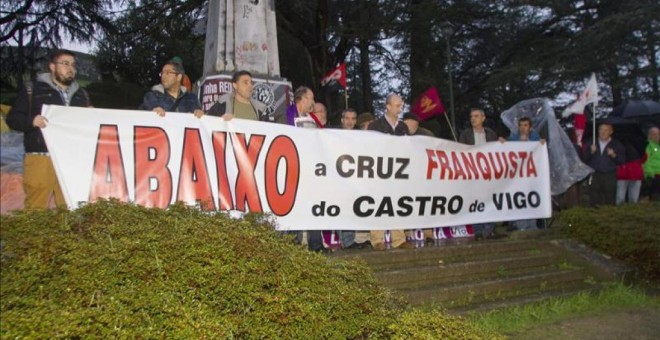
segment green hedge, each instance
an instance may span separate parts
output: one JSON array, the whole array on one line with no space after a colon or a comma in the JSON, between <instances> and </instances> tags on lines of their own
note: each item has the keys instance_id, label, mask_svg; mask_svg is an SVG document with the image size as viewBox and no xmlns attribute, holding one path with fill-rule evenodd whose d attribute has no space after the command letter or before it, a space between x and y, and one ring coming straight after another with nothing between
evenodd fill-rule
<instances>
[{"instance_id":1,"label":"green hedge","mask_svg":"<svg viewBox=\"0 0 660 340\"><path fill-rule=\"evenodd\" d=\"M595 208L575 208L561 212L558 220L561 233L569 237L575 238L600 251L635 266L645 277L655 280L660 279L660 206L656 203L641 203Z\"/></svg>"},{"instance_id":2,"label":"green hedge","mask_svg":"<svg viewBox=\"0 0 660 340\"><path fill-rule=\"evenodd\" d=\"M372 273L364 264L334 259L306 251L293 244L291 237L275 231L261 216L250 216L238 221L219 214L206 214L177 204L166 211L104 201L86 206L74 211L56 210L18 213L0 218L0 238L2 242L0 300L2 338L100 337L141 338L241 338L294 339L429 338L475 339L498 337L479 331L462 319L434 311L407 310L402 302L378 284Z\"/></svg>"}]
</instances>

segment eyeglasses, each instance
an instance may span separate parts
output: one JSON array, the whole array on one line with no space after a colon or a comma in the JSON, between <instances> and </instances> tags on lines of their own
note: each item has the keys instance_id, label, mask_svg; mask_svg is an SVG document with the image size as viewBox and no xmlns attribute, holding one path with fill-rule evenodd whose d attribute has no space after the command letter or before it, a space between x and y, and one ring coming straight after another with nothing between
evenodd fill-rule
<instances>
[{"instance_id":1,"label":"eyeglasses","mask_svg":"<svg viewBox=\"0 0 660 340\"><path fill-rule=\"evenodd\" d=\"M60 62L55 62L55 64L57 64L62 65L67 67L76 68L76 64L75 62L71 63L67 61L62 61Z\"/></svg>"},{"instance_id":2,"label":"eyeglasses","mask_svg":"<svg viewBox=\"0 0 660 340\"><path fill-rule=\"evenodd\" d=\"M163 71L165 72L160 72L159 75L161 77L164 75L168 75L173 74L178 75L179 73L175 71Z\"/></svg>"}]
</instances>

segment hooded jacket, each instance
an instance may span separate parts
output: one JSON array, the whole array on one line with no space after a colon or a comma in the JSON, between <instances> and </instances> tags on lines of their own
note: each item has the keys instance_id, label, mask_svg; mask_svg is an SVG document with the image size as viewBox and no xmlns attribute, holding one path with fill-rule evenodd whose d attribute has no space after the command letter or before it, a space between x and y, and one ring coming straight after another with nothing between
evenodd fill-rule
<instances>
[{"instance_id":1,"label":"hooded jacket","mask_svg":"<svg viewBox=\"0 0 660 340\"><path fill-rule=\"evenodd\" d=\"M40 73L33 83L25 84L19 92L16 100L6 120L7 124L13 129L24 133L24 144L26 153L35 152L48 152L42 133L40 128L33 126L34 117L41 114L42 105L53 105L86 107L91 105L87 92L74 81L65 91L70 101L67 103L60 89L53 81L50 73ZM31 95L28 95L28 87L31 87Z\"/></svg>"}]
</instances>

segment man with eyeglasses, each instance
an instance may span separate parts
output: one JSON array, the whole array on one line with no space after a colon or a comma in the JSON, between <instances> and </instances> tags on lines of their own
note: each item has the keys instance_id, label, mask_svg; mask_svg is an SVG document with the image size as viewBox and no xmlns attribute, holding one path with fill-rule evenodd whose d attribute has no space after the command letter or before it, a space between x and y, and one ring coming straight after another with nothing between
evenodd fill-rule
<instances>
[{"instance_id":1,"label":"man with eyeglasses","mask_svg":"<svg viewBox=\"0 0 660 340\"><path fill-rule=\"evenodd\" d=\"M52 194L56 205L65 205L64 198L55 173L41 129L46 128L48 124L48 119L40 114L43 105L53 105L87 107L91 105L87 92L79 86L75 80L76 70L76 58L73 52L65 50L55 50L50 56L48 66L49 72L39 74L34 82L27 82L19 92L16 100L6 120L8 125L13 129L24 133L24 142L25 150L23 180L23 185L25 193L25 209L43 209L48 208Z\"/></svg>"},{"instance_id":2,"label":"man with eyeglasses","mask_svg":"<svg viewBox=\"0 0 660 340\"><path fill-rule=\"evenodd\" d=\"M185 88L181 85L181 81L184 74L183 66L173 60L169 60L164 65L159 75L161 80L161 83L152 87L151 91L147 92L144 97L140 109L145 110L151 110L155 112L160 116L165 116L166 112L178 112L193 113L196 117L200 118L203 114L199 100L193 93L187 92Z\"/></svg>"}]
</instances>

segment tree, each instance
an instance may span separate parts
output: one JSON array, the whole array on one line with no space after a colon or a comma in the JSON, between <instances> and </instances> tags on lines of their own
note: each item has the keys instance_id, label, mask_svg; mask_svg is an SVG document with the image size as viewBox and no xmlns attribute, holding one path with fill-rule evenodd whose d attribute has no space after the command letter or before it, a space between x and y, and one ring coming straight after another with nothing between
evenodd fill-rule
<instances>
[{"instance_id":1,"label":"tree","mask_svg":"<svg viewBox=\"0 0 660 340\"><path fill-rule=\"evenodd\" d=\"M111 21L113 4L119 0L61 0L57 1L45 0L18 0L16 1L1 1L0 6L0 44L4 47L15 44L19 47L15 56L12 49L2 54L2 64L12 65L2 75L2 86L11 89L13 82L8 76L13 75L15 80L19 85L22 81L24 70L31 68L39 57L43 57L43 53L39 55L40 48L53 48L61 45L64 39L80 42L91 42L94 38L114 30Z\"/></svg>"}]
</instances>

